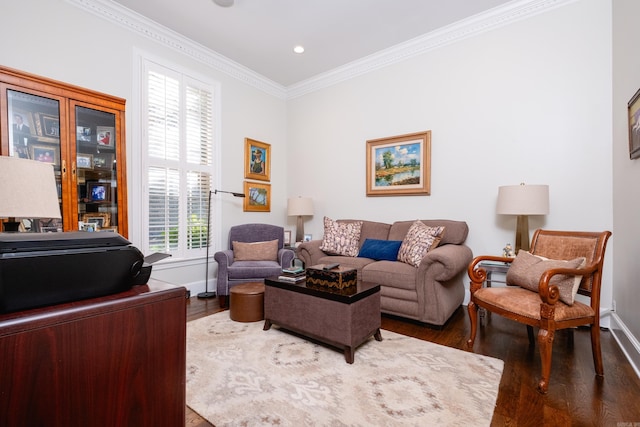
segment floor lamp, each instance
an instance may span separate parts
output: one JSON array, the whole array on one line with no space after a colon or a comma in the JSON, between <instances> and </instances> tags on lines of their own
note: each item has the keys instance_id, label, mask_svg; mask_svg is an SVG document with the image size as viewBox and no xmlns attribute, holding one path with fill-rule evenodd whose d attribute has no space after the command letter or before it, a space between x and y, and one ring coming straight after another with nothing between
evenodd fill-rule
<instances>
[{"instance_id":1,"label":"floor lamp","mask_svg":"<svg viewBox=\"0 0 640 427\"><path fill-rule=\"evenodd\" d=\"M235 197L245 197L245 194L220 190L216 190L212 191L210 189L208 196L207 219L207 228L206 247L205 270L205 292L198 293L197 297L201 299L211 298L216 296L216 292L208 290L209 264L210 231L210 223L211 199L212 194L223 193L231 194Z\"/></svg>"},{"instance_id":2,"label":"floor lamp","mask_svg":"<svg viewBox=\"0 0 640 427\"><path fill-rule=\"evenodd\" d=\"M528 220L528 215L545 215L549 213L549 189L548 185L526 185L523 183L519 185L505 186L499 187L497 206L496 210L498 214L507 215L517 215L515 246L516 255L520 249L527 250L530 248Z\"/></svg>"}]
</instances>

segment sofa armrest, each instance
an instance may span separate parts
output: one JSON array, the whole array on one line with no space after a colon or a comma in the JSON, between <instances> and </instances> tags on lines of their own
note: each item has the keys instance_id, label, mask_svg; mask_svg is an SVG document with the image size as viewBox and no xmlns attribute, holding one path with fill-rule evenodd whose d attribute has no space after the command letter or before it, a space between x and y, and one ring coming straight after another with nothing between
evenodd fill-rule
<instances>
[{"instance_id":1,"label":"sofa armrest","mask_svg":"<svg viewBox=\"0 0 640 427\"><path fill-rule=\"evenodd\" d=\"M321 243L322 245L322 240L312 240L305 242L301 243L297 248L297 257L303 261L307 267L318 264L318 260L322 257L328 255L320 249Z\"/></svg>"},{"instance_id":2,"label":"sofa armrest","mask_svg":"<svg viewBox=\"0 0 640 427\"><path fill-rule=\"evenodd\" d=\"M473 258L472 250L464 244L460 245L448 244L436 248L428 252L419 266L418 277L424 277L428 274L434 280L441 282L445 282L454 278L468 267Z\"/></svg>"},{"instance_id":3,"label":"sofa armrest","mask_svg":"<svg viewBox=\"0 0 640 427\"><path fill-rule=\"evenodd\" d=\"M284 248L285 249L279 249L278 254L278 261L282 268L287 268L291 266L291 262L294 258L295 257L295 253L293 250Z\"/></svg>"}]
</instances>

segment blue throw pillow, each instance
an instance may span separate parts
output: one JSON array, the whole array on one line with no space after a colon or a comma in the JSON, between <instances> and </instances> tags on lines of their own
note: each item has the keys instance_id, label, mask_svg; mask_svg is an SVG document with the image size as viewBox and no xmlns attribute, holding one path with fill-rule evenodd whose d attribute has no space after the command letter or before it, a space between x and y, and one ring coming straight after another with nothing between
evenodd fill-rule
<instances>
[{"instance_id":1,"label":"blue throw pillow","mask_svg":"<svg viewBox=\"0 0 640 427\"><path fill-rule=\"evenodd\" d=\"M378 260L383 260L396 261L399 249L402 243L402 241L372 239L366 239L357 257L363 257Z\"/></svg>"}]
</instances>

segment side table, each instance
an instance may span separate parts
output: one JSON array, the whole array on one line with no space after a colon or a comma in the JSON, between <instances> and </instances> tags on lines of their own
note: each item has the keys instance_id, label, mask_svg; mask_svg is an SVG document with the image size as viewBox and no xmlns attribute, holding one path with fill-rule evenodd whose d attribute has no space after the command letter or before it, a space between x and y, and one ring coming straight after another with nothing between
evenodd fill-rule
<instances>
[{"instance_id":1,"label":"side table","mask_svg":"<svg viewBox=\"0 0 640 427\"><path fill-rule=\"evenodd\" d=\"M491 287L493 282L506 284L506 275L511 265L510 263L501 262L497 261L482 261L478 263L477 267L483 268L487 273L486 283L487 287ZM480 308L479 313L481 323L485 318L486 311L484 308ZM493 276L494 272L502 276L500 280L496 280Z\"/></svg>"}]
</instances>

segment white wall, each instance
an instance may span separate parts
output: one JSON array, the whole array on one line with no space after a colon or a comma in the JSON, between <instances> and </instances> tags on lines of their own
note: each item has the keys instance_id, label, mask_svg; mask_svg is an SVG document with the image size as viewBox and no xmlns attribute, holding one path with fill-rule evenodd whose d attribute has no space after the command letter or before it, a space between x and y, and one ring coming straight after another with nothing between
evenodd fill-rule
<instances>
[{"instance_id":1,"label":"white wall","mask_svg":"<svg viewBox=\"0 0 640 427\"><path fill-rule=\"evenodd\" d=\"M616 311L612 328L623 349L635 364L636 370L640 375L640 294L639 290L640 266L638 262L640 227L638 216L640 209L640 159L630 160L628 149L628 130L627 103L640 87L640 58L637 52L637 41L638 19L640 15L640 3L636 0L614 0L613 5L613 149L613 183L614 227L616 234L614 245L616 257L613 261L614 283L613 297L616 302Z\"/></svg>"},{"instance_id":2,"label":"white wall","mask_svg":"<svg viewBox=\"0 0 640 427\"><path fill-rule=\"evenodd\" d=\"M135 161L140 145L139 128L134 113L138 107L135 103L134 54L136 50L147 52L219 82L222 96L221 155L220 188L242 192L244 172L244 138L248 137L269 143L272 147L271 184L272 188L272 213L243 213L241 198L221 197L218 201L222 206L220 217L214 219L213 224L219 231L215 244L224 244L230 225L249 222L270 222L284 224L286 204L286 112L284 99L270 95L167 46L72 5L63 0L22 0L18 2L5 2L2 6L3 23L0 27L0 64L121 97L127 99L127 148L129 192L129 238L136 246L140 245L140 188L134 185L140 166ZM152 276L175 283L186 285L196 292L203 288L205 277L204 259L186 263L171 259L163 265L154 265ZM214 278L216 263L211 260L210 277Z\"/></svg>"},{"instance_id":3,"label":"white wall","mask_svg":"<svg viewBox=\"0 0 640 427\"><path fill-rule=\"evenodd\" d=\"M496 216L495 209L498 186L525 183L550 185L550 215L530 218L530 228L602 230L612 229L611 90L611 4L598 0L583 0L445 47L406 61L292 100L287 103L289 154L288 162L289 194L314 197L315 216L306 221L305 231L319 237L322 233L322 217L357 218L382 221L439 218L466 220L471 228L467 243L475 254L500 254L506 242L514 242L515 218ZM422 131L432 130L431 196L365 197L365 140ZM602 307L610 307L612 290L611 248L609 248L602 298Z\"/></svg>"}]
</instances>

